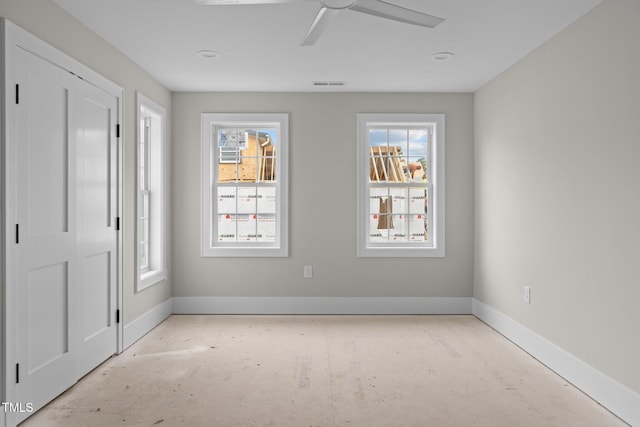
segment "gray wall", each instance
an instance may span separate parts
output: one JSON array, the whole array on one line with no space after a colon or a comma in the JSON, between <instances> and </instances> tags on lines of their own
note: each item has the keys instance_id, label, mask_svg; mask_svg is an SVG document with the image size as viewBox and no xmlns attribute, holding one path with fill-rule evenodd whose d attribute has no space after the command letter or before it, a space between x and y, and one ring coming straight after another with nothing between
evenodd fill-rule
<instances>
[{"instance_id":1,"label":"gray wall","mask_svg":"<svg viewBox=\"0 0 640 427\"><path fill-rule=\"evenodd\" d=\"M173 248L173 296L369 296L470 297L472 293L473 208L473 95L468 94L254 93L173 93L173 101ZM421 112L446 114L446 259L360 259L356 257L356 114L360 112ZM241 259L200 257L200 116L201 112L282 112L290 114L290 256L286 258ZM314 279L303 279L303 265L314 265Z\"/></svg>"},{"instance_id":2,"label":"gray wall","mask_svg":"<svg viewBox=\"0 0 640 427\"><path fill-rule=\"evenodd\" d=\"M133 233L134 221L134 185L135 159L134 155L135 141L135 92L140 91L167 109L167 115L171 114L171 99L170 92L125 56L85 27L50 0L1 0L0 5L0 16L8 19L111 80L124 88L124 159L124 222L123 226L124 256L124 323L128 323L171 296L171 292L169 280L136 294L134 283L135 278L133 253L135 238ZM170 136L170 126L167 129Z\"/></svg>"},{"instance_id":3,"label":"gray wall","mask_svg":"<svg viewBox=\"0 0 640 427\"><path fill-rule=\"evenodd\" d=\"M633 0L606 0L567 29L477 92L475 98L475 180L476 192L474 295L479 300L507 315L609 376L640 393L640 336L638 330L640 326L640 220L640 51L637 46L640 39L640 2ZM523 301L523 286L532 286L532 304L527 306Z\"/></svg>"}]
</instances>

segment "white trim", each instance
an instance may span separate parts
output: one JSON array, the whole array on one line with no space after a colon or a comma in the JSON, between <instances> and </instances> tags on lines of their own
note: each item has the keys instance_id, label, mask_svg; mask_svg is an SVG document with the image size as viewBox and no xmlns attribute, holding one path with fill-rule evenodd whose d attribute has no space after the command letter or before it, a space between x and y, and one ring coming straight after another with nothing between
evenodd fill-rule
<instances>
[{"instance_id":1,"label":"white trim","mask_svg":"<svg viewBox=\"0 0 640 427\"><path fill-rule=\"evenodd\" d=\"M502 313L474 298L472 304L472 313L478 318L513 342L535 358L574 385L624 421L632 425L640 426L640 394L599 371L558 346Z\"/></svg>"},{"instance_id":2,"label":"white trim","mask_svg":"<svg viewBox=\"0 0 640 427\"><path fill-rule=\"evenodd\" d=\"M395 314L399 315L420 314L471 314L471 297L436 298L422 297L173 297L173 314L296 314L319 315L328 314Z\"/></svg>"},{"instance_id":3,"label":"white trim","mask_svg":"<svg viewBox=\"0 0 640 427\"><path fill-rule=\"evenodd\" d=\"M357 188L358 192L357 205L357 257L445 257L445 114L357 113ZM433 130L430 137L431 157L429 161L431 168L429 204L428 222L429 232L432 237L426 243L389 244L369 243L369 222L366 218L369 214L370 195L369 168L370 156L368 152L369 147L368 130L370 126L392 127L397 126L407 126L411 128L416 126L429 128Z\"/></svg>"},{"instance_id":4,"label":"white trim","mask_svg":"<svg viewBox=\"0 0 640 427\"><path fill-rule=\"evenodd\" d=\"M173 310L173 303L171 297L148 311L129 323L124 328L124 348L126 349L161 323L171 315Z\"/></svg>"},{"instance_id":5,"label":"white trim","mask_svg":"<svg viewBox=\"0 0 640 427\"><path fill-rule=\"evenodd\" d=\"M135 153L136 171L134 179L136 195L134 205L135 216L134 229L135 239L134 256L136 269L135 292L140 292L167 279L168 275L167 268L167 249L168 224L167 213L169 209L167 194L168 185L167 170L168 166L167 143L167 120L166 109L141 93L136 91L136 110L135 114L136 122ZM160 133L160 150L154 150L153 156L159 156L159 160L152 165L150 160L148 165L150 169L159 162L161 169L157 176L149 174L149 179L155 176L157 180L153 180L154 186L151 190L156 197L160 196L160 214L154 210L155 221L159 221L159 232L154 232L153 227L149 229L150 236L146 237L150 240L149 254L150 270L141 274L138 255L139 251L139 199L138 194L139 188L139 165L138 161L141 109L147 110L150 116L155 116L152 120L152 127L158 126L153 121L159 120ZM147 149L151 152L151 145L151 141ZM159 178L159 188L156 184ZM151 204L148 209L152 209Z\"/></svg>"},{"instance_id":6,"label":"white trim","mask_svg":"<svg viewBox=\"0 0 640 427\"><path fill-rule=\"evenodd\" d=\"M289 172L288 148L289 144L289 113L201 113L201 257L288 257L288 206L289 194L288 190ZM277 130L276 171L276 179L275 186L277 193L276 224L276 234L278 238L276 242L234 243L219 243L212 244L214 206L212 188L219 188L213 184L217 181L217 168L213 166L212 146L213 142L212 133L213 128L238 127L244 126L272 128Z\"/></svg>"}]
</instances>

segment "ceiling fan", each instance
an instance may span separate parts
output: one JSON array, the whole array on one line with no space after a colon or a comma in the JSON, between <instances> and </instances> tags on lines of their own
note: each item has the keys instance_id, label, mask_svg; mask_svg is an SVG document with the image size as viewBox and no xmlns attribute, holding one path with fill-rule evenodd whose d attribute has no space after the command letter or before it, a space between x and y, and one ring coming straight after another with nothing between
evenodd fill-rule
<instances>
[{"instance_id":1,"label":"ceiling fan","mask_svg":"<svg viewBox=\"0 0 640 427\"><path fill-rule=\"evenodd\" d=\"M429 28L433 28L445 20L444 19L406 8L380 0L319 0L321 7L302 41L301 46L311 46L317 41L332 19L339 11L347 9L401 22ZM248 5L290 3L302 1L300 0L194 0L197 4L204 5ZM302 0L306 1L319 1L317 0Z\"/></svg>"}]
</instances>

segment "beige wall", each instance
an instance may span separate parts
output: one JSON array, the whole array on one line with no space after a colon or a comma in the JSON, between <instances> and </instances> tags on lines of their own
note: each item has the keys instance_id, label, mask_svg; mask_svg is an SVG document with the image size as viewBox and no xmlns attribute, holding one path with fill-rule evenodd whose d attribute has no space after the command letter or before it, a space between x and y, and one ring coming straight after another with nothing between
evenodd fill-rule
<instances>
[{"instance_id":1,"label":"beige wall","mask_svg":"<svg viewBox=\"0 0 640 427\"><path fill-rule=\"evenodd\" d=\"M640 2L633 0L606 0L573 25L477 92L475 98L475 176L476 196L474 294L476 298L519 322L607 375L640 393L640 334L640 285L640 126L640 24ZM523 286L532 287L532 304L527 306L523 301Z\"/></svg>"},{"instance_id":2,"label":"beige wall","mask_svg":"<svg viewBox=\"0 0 640 427\"><path fill-rule=\"evenodd\" d=\"M170 92L134 63L49 0L1 0L0 5L0 16L6 18L30 32L124 88L124 163L124 222L123 227L124 249L124 320L126 324L171 296L170 282L165 282L136 294L134 290L134 266L133 262L134 234L134 182L135 100L135 92L140 91L148 97L167 109L167 114L171 113L171 99ZM166 128L170 135L170 127Z\"/></svg>"},{"instance_id":3,"label":"beige wall","mask_svg":"<svg viewBox=\"0 0 640 427\"><path fill-rule=\"evenodd\" d=\"M376 296L468 297L472 295L473 205L473 96L469 94L377 94L343 93L316 94L310 93L173 93L173 101L173 242L173 295L178 296ZM446 114L446 259L360 259L356 257L356 114L360 112L418 112ZM200 117L202 112L282 112L290 114L290 257L261 259L200 258ZM313 279L303 279L303 265L314 265Z\"/></svg>"}]
</instances>

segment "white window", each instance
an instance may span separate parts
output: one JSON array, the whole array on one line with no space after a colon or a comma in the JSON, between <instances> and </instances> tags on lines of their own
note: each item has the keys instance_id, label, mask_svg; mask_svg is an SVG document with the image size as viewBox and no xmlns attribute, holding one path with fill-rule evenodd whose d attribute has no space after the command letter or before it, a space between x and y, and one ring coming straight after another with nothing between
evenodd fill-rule
<instances>
[{"instance_id":1,"label":"white window","mask_svg":"<svg viewBox=\"0 0 640 427\"><path fill-rule=\"evenodd\" d=\"M358 257L444 257L444 246L444 114L358 114Z\"/></svg>"},{"instance_id":2,"label":"white window","mask_svg":"<svg viewBox=\"0 0 640 427\"><path fill-rule=\"evenodd\" d=\"M166 114L164 109L140 93L137 93L137 122L138 126L137 139L137 182L138 194L136 206L137 218L136 230L137 240L136 256L138 272L136 290L140 291L167 278L165 259L165 232L166 228L165 207L164 139Z\"/></svg>"},{"instance_id":3,"label":"white window","mask_svg":"<svg viewBox=\"0 0 640 427\"><path fill-rule=\"evenodd\" d=\"M218 114L204 113L202 120L202 256L268 256L281 257L288 256L288 228L287 215L288 189L288 114Z\"/></svg>"}]
</instances>

